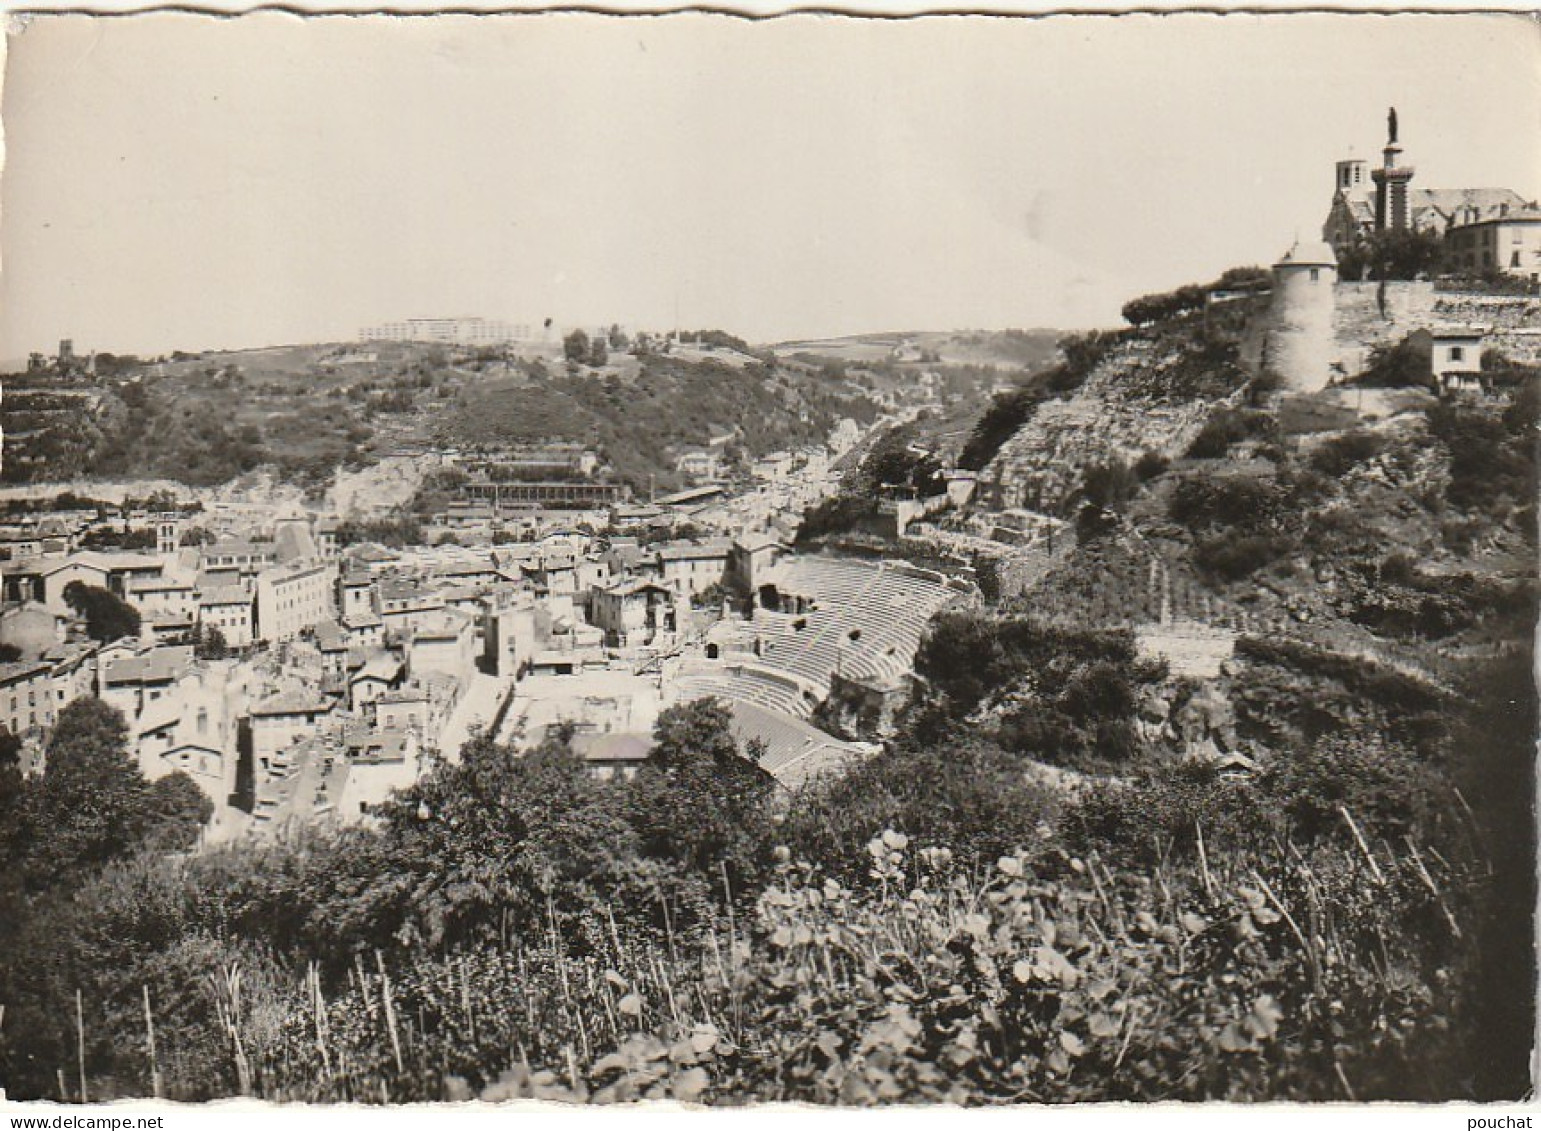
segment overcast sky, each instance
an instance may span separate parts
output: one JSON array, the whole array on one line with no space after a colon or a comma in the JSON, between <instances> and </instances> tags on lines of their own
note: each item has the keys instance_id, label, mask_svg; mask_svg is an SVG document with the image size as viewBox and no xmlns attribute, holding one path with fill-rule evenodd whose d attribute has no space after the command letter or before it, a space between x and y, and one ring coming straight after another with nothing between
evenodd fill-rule
<instances>
[{"instance_id":1,"label":"overcast sky","mask_svg":"<svg viewBox=\"0 0 1541 1131\"><path fill-rule=\"evenodd\" d=\"M148 352L351 338L362 325L403 317L466 315L534 322L720 327L758 340L882 330L1110 324L1125 298L1278 256L1297 234L1315 238L1328 207L1336 158L1379 155L1388 105L1396 105L1415 186L1510 186L1531 199L1541 194L1541 44L1534 23L1518 16L1241 16L740 20L718 17L299 18L267 13L233 20L180 15L39 18L10 42L5 78L0 357L13 358L73 336L78 349Z\"/></svg>"}]
</instances>

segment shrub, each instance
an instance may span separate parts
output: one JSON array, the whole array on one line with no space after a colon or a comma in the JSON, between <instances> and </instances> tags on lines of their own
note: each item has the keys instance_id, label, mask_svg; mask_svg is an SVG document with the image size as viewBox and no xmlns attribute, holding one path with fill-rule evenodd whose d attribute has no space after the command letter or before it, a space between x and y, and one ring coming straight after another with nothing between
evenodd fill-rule
<instances>
[{"instance_id":1,"label":"shrub","mask_svg":"<svg viewBox=\"0 0 1541 1131\"><path fill-rule=\"evenodd\" d=\"M1169 517L1197 533L1214 526L1250 528L1269 521L1279 502L1277 489L1272 484L1251 478L1219 479L1190 478L1182 481L1173 493L1168 508Z\"/></svg>"},{"instance_id":2,"label":"shrub","mask_svg":"<svg viewBox=\"0 0 1541 1131\"><path fill-rule=\"evenodd\" d=\"M1130 866L1148 866L1172 857L1196 862L1199 837L1210 854L1226 854L1262 846L1279 826L1276 814L1250 780L1227 778L1206 763L1186 762L1154 768L1124 781L1097 782L1081 792L1063 814L1061 824L1068 848L1077 853L1095 852Z\"/></svg>"},{"instance_id":3,"label":"shrub","mask_svg":"<svg viewBox=\"0 0 1541 1131\"><path fill-rule=\"evenodd\" d=\"M1138 489L1138 479L1127 464L1116 457L1106 461L1092 463L1083 467L1083 484L1082 491L1086 501L1094 507L1117 511L1122 510Z\"/></svg>"},{"instance_id":4,"label":"shrub","mask_svg":"<svg viewBox=\"0 0 1541 1131\"><path fill-rule=\"evenodd\" d=\"M1197 542L1193 550L1194 563L1203 571L1228 581L1239 581L1291 552L1294 547L1294 540L1282 534L1266 533L1253 533L1237 530L1224 532Z\"/></svg>"},{"instance_id":5,"label":"shrub","mask_svg":"<svg viewBox=\"0 0 1541 1131\"><path fill-rule=\"evenodd\" d=\"M1385 449L1385 438L1360 429L1326 440L1311 453L1311 467L1320 474L1336 478L1341 477L1354 467L1367 462Z\"/></svg>"},{"instance_id":6,"label":"shrub","mask_svg":"<svg viewBox=\"0 0 1541 1131\"><path fill-rule=\"evenodd\" d=\"M1306 843L1332 836L1351 846L1353 834L1344 813L1354 821L1362 835L1399 843L1404 836L1427 845L1441 824L1453 824L1453 801L1437 785L1433 774L1413 755L1376 734L1347 732L1323 737L1305 749L1275 760L1263 782L1263 788L1276 799L1280 811L1289 819L1291 837Z\"/></svg>"},{"instance_id":7,"label":"shrub","mask_svg":"<svg viewBox=\"0 0 1541 1131\"><path fill-rule=\"evenodd\" d=\"M1433 389L1435 385L1431 367L1431 355L1427 346L1409 337L1389 346L1378 346L1372 351L1366 370L1355 379L1355 383L1369 387L1400 388L1419 387Z\"/></svg>"},{"instance_id":8,"label":"shrub","mask_svg":"<svg viewBox=\"0 0 1541 1131\"><path fill-rule=\"evenodd\" d=\"M1224 457L1232 445L1250 439L1273 439L1277 437L1277 427L1272 414L1254 410L1222 408L1212 415L1190 446L1187 456L1196 459L1216 459Z\"/></svg>"},{"instance_id":9,"label":"shrub","mask_svg":"<svg viewBox=\"0 0 1541 1131\"><path fill-rule=\"evenodd\" d=\"M1141 482L1147 482L1156 478L1165 473L1170 465L1170 460L1161 453L1151 450L1146 450L1136 462L1133 469L1136 476Z\"/></svg>"},{"instance_id":10,"label":"shrub","mask_svg":"<svg viewBox=\"0 0 1541 1131\"><path fill-rule=\"evenodd\" d=\"M107 589L76 580L66 585L63 592L64 601L85 621L87 633L96 641L107 643L126 637L137 637L140 631L141 621L139 611Z\"/></svg>"},{"instance_id":11,"label":"shrub","mask_svg":"<svg viewBox=\"0 0 1541 1131\"><path fill-rule=\"evenodd\" d=\"M1450 480L1445 494L1449 503L1458 509L1503 512L1518 502L1532 500L1536 492L1536 462L1534 443L1523 416L1517 414L1510 422L1480 406L1443 403L1428 410L1429 431L1447 449L1450 459Z\"/></svg>"}]
</instances>

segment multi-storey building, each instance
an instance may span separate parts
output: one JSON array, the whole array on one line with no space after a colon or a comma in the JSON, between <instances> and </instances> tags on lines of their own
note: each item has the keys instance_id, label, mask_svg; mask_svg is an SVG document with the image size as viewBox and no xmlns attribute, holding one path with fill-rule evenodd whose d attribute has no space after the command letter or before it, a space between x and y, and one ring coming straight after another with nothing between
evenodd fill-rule
<instances>
[{"instance_id":1,"label":"multi-storey building","mask_svg":"<svg viewBox=\"0 0 1541 1131\"><path fill-rule=\"evenodd\" d=\"M1496 271L1527 278L1533 282L1541 281L1541 210L1534 207L1511 209L1506 206L1492 214L1480 215L1450 228L1445 237L1445 266L1451 270L1478 273Z\"/></svg>"},{"instance_id":2,"label":"multi-storey building","mask_svg":"<svg viewBox=\"0 0 1541 1131\"><path fill-rule=\"evenodd\" d=\"M253 642L254 599L252 594L241 585L222 585L203 588L198 597L198 623L202 629L217 628L228 646L236 648L245 647Z\"/></svg>"},{"instance_id":3,"label":"multi-storey building","mask_svg":"<svg viewBox=\"0 0 1541 1131\"><path fill-rule=\"evenodd\" d=\"M336 563L323 561L268 569L256 578L255 636L262 641L275 642L293 639L306 629L337 616L334 597L337 573Z\"/></svg>"},{"instance_id":4,"label":"multi-storey building","mask_svg":"<svg viewBox=\"0 0 1541 1131\"><path fill-rule=\"evenodd\" d=\"M0 724L13 735L22 738L37 737L52 727L56 715L55 706L53 664L42 660L0 663Z\"/></svg>"},{"instance_id":5,"label":"multi-storey building","mask_svg":"<svg viewBox=\"0 0 1541 1131\"><path fill-rule=\"evenodd\" d=\"M470 346L499 345L531 340L532 334L530 325L473 317L455 318L414 318L390 322L363 328L359 334L361 340L452 344Z\"/></svg>"}]
</instances>

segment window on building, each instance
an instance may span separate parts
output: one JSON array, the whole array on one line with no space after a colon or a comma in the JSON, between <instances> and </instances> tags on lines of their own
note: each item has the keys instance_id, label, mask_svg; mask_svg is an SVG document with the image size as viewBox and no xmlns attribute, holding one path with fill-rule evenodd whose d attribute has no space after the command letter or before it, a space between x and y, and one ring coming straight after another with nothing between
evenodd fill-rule
<instances>
[{"instance_id":1,"label":"window on building","mask_svg":"<svg viewBox=\"0 0 1541 1131\"><path fill-rule=\"evenodd\" d=\"M1319 280L1319 269L1314 267L1310 268L1310 281L1315 282Z\"/></svg>"},{"instance_id":2,"label":"window on building","mask_svg":"<svg viewBox=\"0 0 1541 1131\"><path fill-rule=\"evenodd\" d=\"M1464 360L1464 348L1459 346L1453 346L1449 348L1449 360L1453 362L1459 362Z\"/></svg>"}]
</instances>

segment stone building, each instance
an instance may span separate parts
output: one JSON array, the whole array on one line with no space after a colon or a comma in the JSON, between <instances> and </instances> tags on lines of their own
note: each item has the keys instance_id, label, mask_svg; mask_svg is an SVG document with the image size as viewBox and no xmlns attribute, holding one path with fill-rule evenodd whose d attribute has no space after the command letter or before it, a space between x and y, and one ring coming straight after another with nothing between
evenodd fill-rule
<instances>
[{"instance_id":1,"label":"stone building","mask_svg":"<svg viewBox=\"0 0 1541 1131\"><path fill-rule=\"evenodd\" d=\"M1454 229L1521 213L1535 206L1511 189L1488 187L1446 189L1414 187L1415 167L1402 161L1403 150L1397 138L1393 113L1380 167L1372 168L1367 160L1352 157L1336 162L1333 197L1321 236L1339 254L1377 232L1388 230L1429 231L1444 234Z\"/></svg>"},{"instance_id":2,"label":"stone building","mask_svg":"<svg viewBox=\"0 0 1541 1131\"><path fill-rule=\"evenodd\" d=\"M1473 218L1452 226L1445 237L1445 266L1450 270L1477 273L1496 271L1529 279L1533 282L1541 281L1541 210L1535 207L1511 208L1505 203L1496 212L1485 215L1469 213Z\"/></svg>"}]
</instances>

